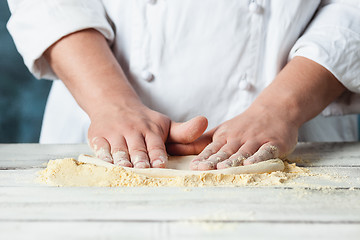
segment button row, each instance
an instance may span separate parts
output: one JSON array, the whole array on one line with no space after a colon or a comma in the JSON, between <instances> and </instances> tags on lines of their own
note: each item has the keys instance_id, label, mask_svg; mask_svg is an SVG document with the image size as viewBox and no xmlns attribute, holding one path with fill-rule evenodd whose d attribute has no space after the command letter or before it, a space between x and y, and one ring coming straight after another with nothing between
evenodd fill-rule
<instances>
[{"instance_id":1,"label":"button row","mask_svg":"<svg viewBox=\"0 0 360 240\"><path fill-rule=\"evenodd\" d=\"M261 13L262 9L262 7L255 1L257 0L251 0L251 1L249 4L248 8L251 13L255 13L257 14ZM238 86L240 90L247 91L251 90L252 86L252 84L245 78L239 82ZM151 82L154 80L154 76L151 72L147 71L143 71L141 74L141 79L147 82ZM145 1L149 4L156 4L156 0L147 0Z\"/></svg>"},{"instance_id":2,"label":"button row","mask_svg":"<svg viewBox=\"0 0 360 240\"><path fill-rule=\"evenodd\" d=\"M252 84L245 78L244 78L239 82L238 87L240 90L247 91L251 90L252 86ZM154 76L151 72L147 71L143 71L140 76L142 80L148 82L152 82L154 80Z\"/></svg>"}]
</instances>

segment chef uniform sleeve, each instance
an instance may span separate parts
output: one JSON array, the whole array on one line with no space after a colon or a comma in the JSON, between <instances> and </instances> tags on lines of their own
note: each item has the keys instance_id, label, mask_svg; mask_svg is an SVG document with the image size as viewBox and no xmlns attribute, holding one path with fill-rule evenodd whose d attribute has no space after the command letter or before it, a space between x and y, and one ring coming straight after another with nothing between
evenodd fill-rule
<instances>
[{"instance_id":1,"label":"chef uniform sleeve","mask_svg":"<svg viewBox=\"0 0 360 240\"><path fill-rule=\"evenodd\" d=\"M7 27L14 40L17 49L22 56L27 67L37 78L57 79L57 77L43 56L44 52L53 44L68 34L85 29L92 28L103 34L110 44L114 39L114 33L111 23L108 19L101 0L8 0L9 7L12 14L8 22Z\"/></svg>"},{"instance_id":2,"label":"chef uniform sleeve","mask_svg":"<svg viewBox=\"0 0 360 240\"><path fill-rule=\"evenodd\" d=\"M291 59L297 56L305 57L314 61L323 66L335 76L349 91L330 105L323 111L323 115L341 115L355 113L360 113L360 19L360 1L356 0L328 0L322 1L316 14L311 22L303 34L297 41L291 50L289 57Z\"/></svg>"}]
</instances>

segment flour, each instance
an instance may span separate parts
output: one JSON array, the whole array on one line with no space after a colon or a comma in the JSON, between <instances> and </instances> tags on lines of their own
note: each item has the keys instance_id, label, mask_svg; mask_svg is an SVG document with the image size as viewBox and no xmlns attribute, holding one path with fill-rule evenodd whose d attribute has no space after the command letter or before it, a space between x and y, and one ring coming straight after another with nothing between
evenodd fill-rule
<instances>
[{"instance_id":1,"label":"flour","mask_svg":"<svg viewBox=\"0 0 360 240\"><path fill-rule=\"evenodd\" d=\"M38 180L43 183L54 186L85 186L114 187L125 186L132 187L147 186L151 187L160 186L204 187L205 186L263 186L278 185L298 177L308 175L308 170L286 162L284 171L277 171L269 173L237 174L224 174L202 173L198 175L191 175L171 177L154 177L146 176L125 170L123 167L115 166L110 168L102 166L98 166L91 164L81 163L74 159L69 158L64 159L50 160L48 163L47 168L39 172Z\"/></svg>"}]
</instances>

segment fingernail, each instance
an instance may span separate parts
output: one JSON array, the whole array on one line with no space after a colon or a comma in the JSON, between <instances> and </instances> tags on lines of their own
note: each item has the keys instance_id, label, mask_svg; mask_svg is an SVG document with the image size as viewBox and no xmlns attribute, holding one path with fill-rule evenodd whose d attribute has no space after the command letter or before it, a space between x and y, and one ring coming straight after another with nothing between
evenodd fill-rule
<instances>
[{"instance_id":1,"label":"fingernail","mask_svg":"<svg viewBox=\"0 0 360 240\"><path fill-rule=\"evenodd\" d=\"M112 155L114 159L126 159L128 156L126 152L122 151L117 151L112 154Z\"/></svg>"},{"instance_id":2,"label":"fingernail","mask_svg":"<svg viewBox=\"0 0 360 240\"><path fill-rule=\"evenodd\" d=\"M150 167L149 163L145 162L139 162L135 164L134 167L137 168L149 168Z\"/></svg>"},{"instance_id":3,"label":"fingernail","mask_svg":"<svg viewBox=\"0 0 360 240\"><path fill-rule=\"evenodd\" d=\"M192 160L191 163L197 164L205 159L200 158L196 158Z\"/></svg>"},{"instance_id":4,"label":"fingernail","mask_svg":"<svg viewBox=\"0 0 360 240\"><path fill-rule=\"evenodd\" d=\"M112 154L113 160L115 165L119 166L128 167L132 167L132 165L128 158L128 154L126 152L122 151L117 151L113 153Z\"/></svg>"},{"instance_id":5,"label":"fingernail","mask_svg":"<svg viewBox=\"0 0 360 240\"><path fill-rule=\"evenodd\" d=\"M165 164L162 160L158 159L152 162L152 167L160 168L164 168L165 166Z\"/></svg>"},{"instance_id":6,"label":"fingernail","mask_svg":"<svg viewBox=\"0 0 360 240\"><path fill-rule=\"evenodd\" d=\"M101 148L95 152L96 157L104 161L111 163L113 163L113 161L110 155L110 153L103 148Z\"/></svg>"},{"instance_id":7,"label":"fingernail","mask_svg":"<svg viewBox=\"0 0 360 240\"><path fill-rule=\"evenodd\" d=\"M130 163L128 160L122 160L118 162L117 165L125 167L132 167L131 161Z\"/></svg>"},{"instance_id":8,"label":"fingernail","mask_svg":"<svg viewBox=\"0 0 360 240\"><path fill-rule=\"evenodd\" d=\"M231 162L229 161L224 161L217 164L217 169L223 169L231 167Z\"/></svg>"},{"instance_id":9,"label":"fingernail","mask_svg":"<svg viewBox=\"0 0 360 240\"><path fill-rule=\"evenodd\" d=\"M245 166L246 165L250 165L255 163L255 160L254 159L250 157L251 158L247 158L247 159L243 161L243 165Z\"/></svg>"},{"instance_id":10,"label":"fingernail","mask_svg":"<svg viewBox=\"0 0 360 240\"><path fill-rule=\"evenodd\" d=\"M95 143L95 142L98 138L99 137L95 137L90 140L88 138L88 143L89 141L90 145L92 145L92 146L95 152L96 151L98 150L98 147Z\"/></svg>"},{"instance_id":11,"label":"fingernail","mask_svg":"<svg viewBox=\"0 0 360 240\"><path fill-rule=\"evenodd\" d=\"M191 170L198 170L198 165L200 161L200 159L195 159L191 161L189 167Z\"/></svg>"},{"instance_id":12,"label":"fingernail","mask_svg":"<svg viewBox=\"0 0 360 240\"><path fill-rule=\"evenodd\" d=\"M200 162L198 165L198 170L203 171L207 170L211 170L215 169L215 168L214 164L208 161L202 161L204 162Z\"/></svg>"}]
</instances>

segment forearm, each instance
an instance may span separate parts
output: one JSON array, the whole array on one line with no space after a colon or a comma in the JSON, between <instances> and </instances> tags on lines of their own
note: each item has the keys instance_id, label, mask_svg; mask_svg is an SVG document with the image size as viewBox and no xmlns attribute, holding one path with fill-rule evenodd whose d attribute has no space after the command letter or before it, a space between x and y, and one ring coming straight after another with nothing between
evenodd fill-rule
<instances>
[{"instance_id":1,"label":"forearm","mask_svg":"<svg viewBox=\"0 0 360 240\"><path fill-rule=\"evenodd\" d=\"M303 57L294 57L278 75L274 81L262 92L252 105L251 108L255 108L266 109L280 115L283 119L292 123L297 127L299 127L304 123L317 115L329 104L341 95L345 91L345 87L326 69L315 62Z\"/></svg>"},{"instance_id":2,"label":"forearm","mask_svg":"<svg viewBox=\"0 0 360 240\"><path fill-rule=\"evenodd\" d=\"M98 31L91 29L87 29L69 35L63 38L53 45L45 52L45 56L54 71L67 87L70 91L78 103L90 116L100 109L104 106L126 106L130 102L140 103L138 97L126 78L120 66L111 51L104 37Z\"/></svg>"}]
</instances>

